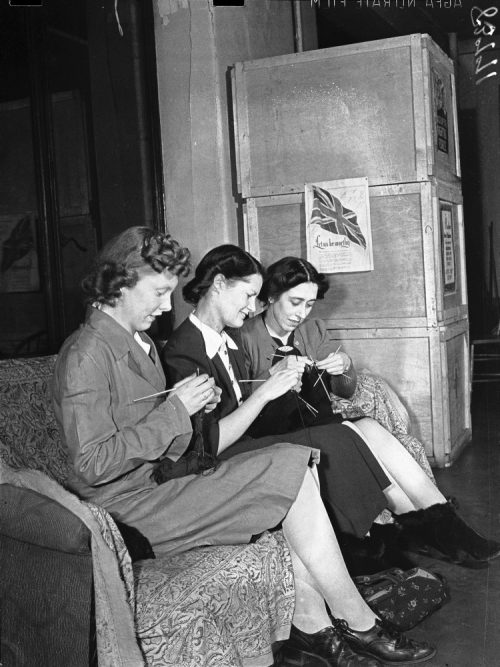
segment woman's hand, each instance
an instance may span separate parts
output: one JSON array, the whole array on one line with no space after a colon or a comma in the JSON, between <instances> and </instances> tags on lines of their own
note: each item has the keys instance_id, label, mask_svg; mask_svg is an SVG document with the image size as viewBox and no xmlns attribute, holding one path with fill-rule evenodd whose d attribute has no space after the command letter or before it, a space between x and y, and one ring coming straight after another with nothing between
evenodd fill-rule
<instances>
[{"instance_id":1,"label":"woman's hand","mask_svg":"<svg viewBox=\"0 0 500 667\"><path fill-rule=\"evenodd\" d=\"M198 375L194 374L176 383L171 391L170 395L175 395L181 400L190 416L209 405L213 404L214 408L220 399L220 395L217 390L214 379L206 374Z\"/></svg>"},{"instance_id":2,"label":"woman's hand","mask_svg":"<svg viewBox=\"0 0 500 667\"><path fill-rule=\"evenodd\" d=\"M212 399L207 402L204 409L205 413L208 413L215 409L215 408L220 401L221 397L222 389L215 385L213 386L214 395Z\"/></svg>"},{"instance_id":3,"label":"woman's hand","mask_svg":"<svg viewBox=\"0 0 500 667\"><path fill-rule=\"evenodd\" d=\"M316 362L316 367L320 370L324 370L331 375L339 375L344 374L346 370L350 367L351 361L349 356L343 352L330 353L325 359Z\"/></svg>"},{"instance_id":4,"label":"woman's hand","mask_svg":"<svg viewBox=\"0 0 500 667\"><path fill-rule=\"evenodd\" d=\"M298 385L300 387L300 381L301 373L296 369L286 369L275 372L270 378L260 385L258 389L254 393L254 395L264 399L266 403L281 396L291 389L295 389ZM280 418L278 414L276 418Z\"/></svg>"},{"instance_id":5,"label":"woman's hand","mask_svg":"<svg viewBox=\"0 0 500 667\"><path fill-rule=\"evenodd\" d=\"M306 366L312 364L312 362L309 358L305 356L288 355L269 368L269 373L271 376L280 371L287 370L297 370L300 375L302 375L304 371Z\"/></svg>"}]
</instances>

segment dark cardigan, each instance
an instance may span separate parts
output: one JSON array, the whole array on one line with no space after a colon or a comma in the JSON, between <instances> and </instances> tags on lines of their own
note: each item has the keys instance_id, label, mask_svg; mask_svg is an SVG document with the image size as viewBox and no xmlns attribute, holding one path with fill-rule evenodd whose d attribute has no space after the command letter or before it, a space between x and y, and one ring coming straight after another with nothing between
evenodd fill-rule
<instances>
[{"instance_id":1,"label":"dark cardigan","mask_svg":"<svg viewBox=\"0 0 500 667\"><path fill-rule=\"evenodd\" d=\"M336 527L342 531L363 537L369 529L374 519L387 504L383 491L390 482L364 441L350 428L337 423L329 423L280 435L253 438L248 434L224 450L219 458L226 459L243 452L269 446L281 442L289 442L321 449L321 462L318 468L324 502ZM225 367L217 354L212 360L207 357L203 336L196 326L187 318L175 331L162 351L162 358L170 385L199 370L208 373L222 390L221 401L213 411L205 415L203 431L205 442L216 456L219 439L219 420L230 414L239 406ZM246 378L246 372L243 355L240 349L228 351L237 379ZM229 335L240 345L239 331L228 331ZM242 384L243 399L247 397L248 389ZM279 421L279 414L274 421Z\"/></svg>"}]
</instances>

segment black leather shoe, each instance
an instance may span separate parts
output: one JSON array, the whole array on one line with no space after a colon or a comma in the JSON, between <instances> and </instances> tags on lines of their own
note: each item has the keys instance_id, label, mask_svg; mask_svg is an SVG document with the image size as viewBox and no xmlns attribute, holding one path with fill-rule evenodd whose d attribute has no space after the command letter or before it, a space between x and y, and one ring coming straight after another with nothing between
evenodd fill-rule
<instances>
[{"instance_id":1,"label":"black leather shoe","mask_svg":"<svg viewBox=\"0 0 500 667\"><path fill-rule=\"evenodd\" d=\"M315 633L310 634L303 632L292 625L290 637L282 649L282 664L291 667L381 667L381 663L377 659L356 654L343 639L341 634L333 626L329 626Z\"/></svg>"},{"instance_id":2,"label":"black leather shoe","mask_svg":"<svg viewBox=\"0 0 500 667\"><path fill-rule=\"evenodd\" d=\"M424 642L416 642L398 631L383 624L381 620L376 620L375 626L366 631L356 631L350 628L344 620L333 619L333 623L344 639L357 654L376 658L384 663L405 665L423 662L432 658L436 653L436 649Z\"/></svg>"}]
</instances>

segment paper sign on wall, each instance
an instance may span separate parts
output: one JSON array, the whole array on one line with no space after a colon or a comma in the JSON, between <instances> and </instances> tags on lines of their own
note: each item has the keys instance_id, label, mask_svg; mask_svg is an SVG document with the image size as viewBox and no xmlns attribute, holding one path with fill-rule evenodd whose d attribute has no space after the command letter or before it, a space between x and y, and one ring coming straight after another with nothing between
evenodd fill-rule
<instances>
[{"instance_id":1,"label":"paper sign on wall","mask_svg":"<svg viewBox=\"0 0 500 667\"><path fill-rule=\"evenodd\" d=\"M306 184L305 188L307 258L321 273L338 273L368 271L373 270L373 255L367 178L357 178Z\"/></svg>"},{"instance_id":2,"label":"paper sign on wall","mask_svg":"<svg viewBox=\"0 0 500 667\"><path fill-rule=\"evenodd\" d=\"M445 293L451 293L455 291L456 287L455 251L454 247L452 206L441 202L440 207L441 231L441 243L442 257L443 277L444 289Z\"/></svg>"}]
</instances>

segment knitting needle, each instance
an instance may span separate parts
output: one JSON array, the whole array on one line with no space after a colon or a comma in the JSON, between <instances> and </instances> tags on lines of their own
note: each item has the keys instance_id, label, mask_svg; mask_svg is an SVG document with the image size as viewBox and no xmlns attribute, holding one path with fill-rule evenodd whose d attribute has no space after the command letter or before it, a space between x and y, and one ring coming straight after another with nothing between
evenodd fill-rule
<instances>
[{"instance_id":1,"label":"knitting needle","mask_svg":"<svg viewBox=\"0 0 500 667\"><path fill-rule=\"evenodd\" d=\"M341 373L341 375L347 377L349 379L351 379L351 376L345 373ZM316 381L313 386L314 388L318 382L321 378L319 375ZM322 375L324 371L324 369L321 374Z\"/></svg>"},{"instance_id":2,"label":"knitting needle","mask_svg":"<svg viewBox=\"0 0 500 667\"><path fill-rule=\"evenodd\" d=\"M260 382L264 382L267 380L263 379L241 379L243 380L238 380L239 383L247 383Z\"/></svg>"},{"instance_id":3,"label":"knitting needle","mask_svg":"<svg viewBox=\"0 0 500 667\"><path fill-rule=\"evenodd\" d=\"M149 395L134 399L133 402L134 403L144 400L157 397L163 395L164 395L172 391L173 391L174 388L170 388L172 389L169 389L154 393Z\"/></svg>"},{"instance_id":4,"label":"knitting needle","mask_svg":"<svg viewBox=\"0 0 500 667\"><path fill-rule=\"evenodd\" d=\"M330 399L330 395L322 378L323 373L324 371L317 377L319 377L319 381L320 380L325 392L328 399L329 401Z\"/></svg>"},{"instance_id":5,"label":"knitting needle","mask_svg":"<svg viewBox=\"0 0 500 667\"><path fill-rule=\"evenodd\" d=\"M334 357L337 354L342 346L342 344L339 344L339 345L334 353ZM341 373L341 374L349 379L351 379L351 376L345 373ZM313 386L316 386L317 382L321 379L321 376L319 376ZM323 384L323 380L321 380L322 382ZM313 363L316 364L316 362ZM326 387L325 390L326 392Z\"/></svg>"},{"instance_id":6,"label":"knitting needle","mask_svg":"<svg viewBox=\"0 0 500 667\"><path fill-rule=\"evenodd\" d=\"M298 357L299 355L296 354L292 355L283 355L274 353L272 357L266 357L266 360L271 360L274 358L286 358L292 356ZM313 363L309 358L308 361L306 363L310 364Z\"/></svg>"},{"instance_id":7,"label":"knitting needle","mask_svg":"<svg viewBox=\"0 0 500 667\"><path fill-rule=\"evenodd\" d=\"M333 357L334 356L339 352L339 351L342 346L342 344L339 344L339 345L334 353ZM317 363L317 361L314 361L313 364L316 365ZM317 380L315 384L316 384L318 380ZM345 374L343 373L342 373L343 375ZM349 377L348 375L347 377Z\"/></svg>"},{"instance_id":8,"label":"knitting needle","mask_svg":"<svg viewBox=\"0 0 500 667\"><path fill-rule=\"evenodd\" d=\"M297 393L297 397L301 400L312 413L315 417L319 411L316 409L312 406L306 401Z\"/></svg>"},{"instance_id":9,"label":"knitting needle","mask_svg":"<svg viewBox=\"0 0 500 667\"><path fill-rule=\"evenodd\" d=\"M310 410L313 414L317 414L318 410L317 410L306 401L298 394L297 395L297 396ZM240 383L245 382L264 382L267 380L263 379L249 379L247 380L239 380Z\"/></svg>"},{"instance_id":10,"label":"knitting needle","mask_svg":"<svg viewBox=\"0 0 500 667\"><path fill-rule=\"evenodd\" d=\"M165 390L145 396L138 398L133 400L133 404L134 403L144 400L157 397L163 395L164 395L174 390L174 388L170 388L170 389ZM199 368L197 368L196 371L196 376L199 376L200 372Z\"/></svg>"},{"instance_id":11,"label":"knitting needle","mask_svg":"<svg viewBox=\"0 0 500 667\"><path fill-rule=\"evenodd\" d=\"M313 385L313 389L319 381L320 380L322 373L323 375L324 369L322 372L321 370L321 374L319 373L318 372L318 376L314 384Z\"/></svg>"}]
</instances>

